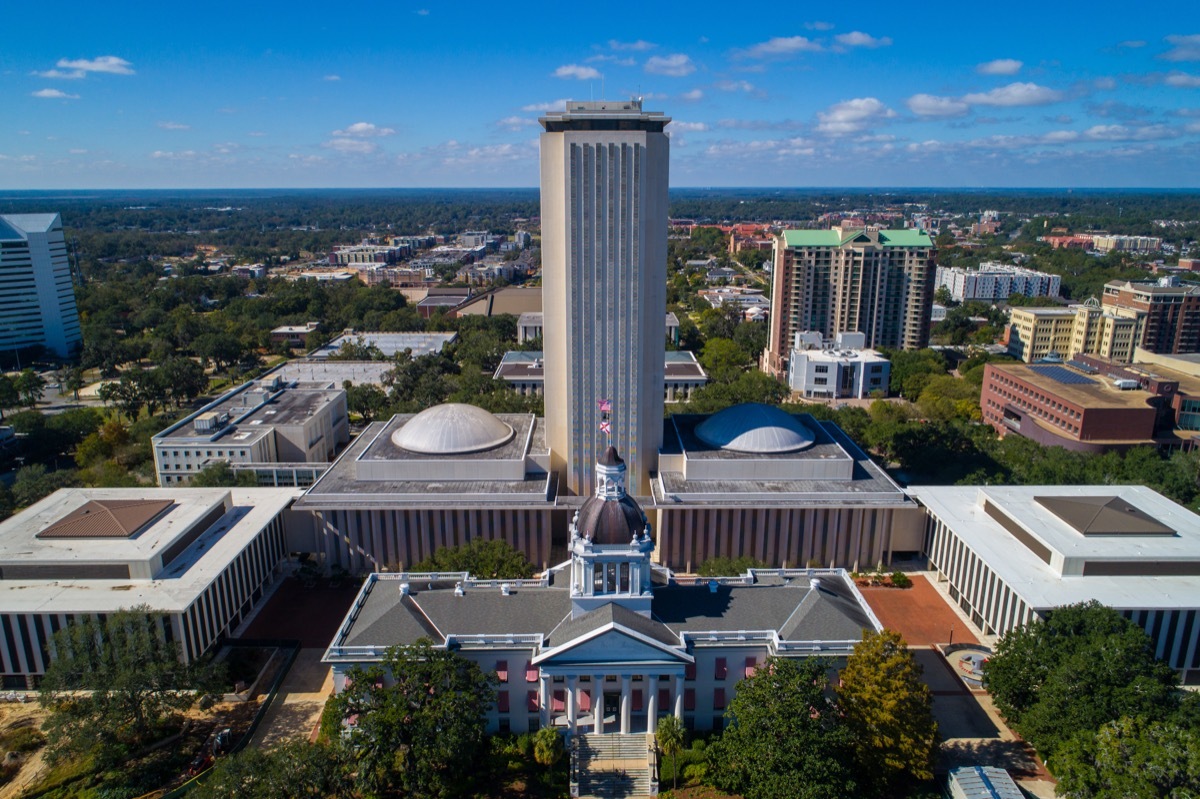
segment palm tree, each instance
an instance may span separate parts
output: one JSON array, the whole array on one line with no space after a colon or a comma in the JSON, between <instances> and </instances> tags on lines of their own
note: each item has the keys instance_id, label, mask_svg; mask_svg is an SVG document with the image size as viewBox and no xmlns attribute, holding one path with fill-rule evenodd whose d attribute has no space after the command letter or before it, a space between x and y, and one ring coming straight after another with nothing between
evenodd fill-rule
<instances>
[{"instance_id":1,"label":"palm tree","mask_svg":"<svg viewBox=\"0 0 1200 799\"><path fill-rule=\"evenodd\" d=\"M559 760L563 753L563 742L559 733L552 727L543 727L535 733L533 740L533 752L535 761L539 764L548 768L552 767Z\"/></svg>"},{"instance_id":2,"label":"palm tree","mask_svg":"<svg viewBox=\"0 0 1200 799\"><path fill-rule=\"evenodd\" d=\"M684 728L679 719L673 715L660 717L655 735L657 745L664 755L672 757L673 790L677 789L677 755L682 750L684 742Z\"/></svg>"}]
</instances>

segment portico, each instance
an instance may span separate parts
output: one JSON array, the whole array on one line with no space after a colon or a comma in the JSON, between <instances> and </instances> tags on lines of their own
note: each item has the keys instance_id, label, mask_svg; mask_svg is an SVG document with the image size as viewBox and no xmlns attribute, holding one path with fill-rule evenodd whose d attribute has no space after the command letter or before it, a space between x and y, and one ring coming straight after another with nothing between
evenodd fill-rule
<instances>
[{"instance_id":1,"label":"portico","mask_svg":"<svg viewBox=\"0 0 1200 799\"><path fill-rule=\"evenodd\" d=\"M683 670L665 664L652 671L636 673L629 669L583 673L576 669L544 667L541 672L539 694L542 726L553 726L571 733L655 733L659 716L672 712L683 721Z\"/></svg>"}]
</instances>

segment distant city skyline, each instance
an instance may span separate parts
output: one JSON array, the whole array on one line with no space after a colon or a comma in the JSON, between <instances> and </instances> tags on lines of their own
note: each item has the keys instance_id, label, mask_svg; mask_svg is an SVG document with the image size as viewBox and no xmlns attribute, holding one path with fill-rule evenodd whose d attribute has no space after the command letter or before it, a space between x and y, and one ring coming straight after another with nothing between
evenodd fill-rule
<instances>
[{"instance_id":1,"label":"distant city skyline","mask_svg":"<svg viewBox=\"0 0 1200 799\"><path fill-rule=\"evenodd\" d=\"M358 4L342 9L307 3L205 4L203 14L190 7L154 6L150 11L67 1L47 9L26 3L6 10L8 37L0 54L0 87L8 111L0 125L0 189L124 188L537 187L539 117L568 100L644 98L647 107L670 115L672 186L832 186L1192 188L1200 185L1200 27L1191 3L1167 2L1139 14L1115 3L978 5L874 3L803 10L773 3L691 4L684 9L620 2L604 6L529 4Z\"/></svg>"}]
</instances>

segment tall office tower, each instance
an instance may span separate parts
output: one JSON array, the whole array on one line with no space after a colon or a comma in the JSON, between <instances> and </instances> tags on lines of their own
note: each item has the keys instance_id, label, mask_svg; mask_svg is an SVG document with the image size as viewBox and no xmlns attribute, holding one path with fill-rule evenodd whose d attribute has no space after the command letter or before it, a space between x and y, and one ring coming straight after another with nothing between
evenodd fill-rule
<instances>
[{"instance_id":1,"label":"tall office tower","mask_svg":"<svg viewBox=\"0 0 1200 799\"><path fill-rule=\"evenodd\" d=\"M649 495L649 475L656 467L663 426L665 310L668 204L668 140L663 128L670 120L658 112L643 112L640 99L623 102L569 102L565 111L541 117L541 200L546 426L553 467L565 476L565 490L581 496L592 493L592 467L609 443L601 431L603 399L611 402L611 442L628 462L628 483L633 493Z\"/></svg>"},{"instance_id":2,"label":"tall office tower","mask_svg":"<svg viewBox=\"0 0 1200 799\"><path fill-rule=\"evenodd\" d=\"M847 226L821 230L787 230L776 238L775 245L769 340L763 363L764 370L778 377L787 374L787 359L797 331L817 331L829 339L842 332L864 332L868 348L918 349L927 345L935 274L933 243L927 234L917 229L891 230Z\"/></svg>"},{"instance_id":3,"label":"tall office tower","mask_svg":"<svg viewBox=\"0 0 1200 799\"><path fill-rule=\"evenodd\" d=\"M81 343L80 326L61 219L58 214L26 214L22 215L0 215L0 352L41 345L62 358L71 355Z\"/></svg>"}]
</instances>

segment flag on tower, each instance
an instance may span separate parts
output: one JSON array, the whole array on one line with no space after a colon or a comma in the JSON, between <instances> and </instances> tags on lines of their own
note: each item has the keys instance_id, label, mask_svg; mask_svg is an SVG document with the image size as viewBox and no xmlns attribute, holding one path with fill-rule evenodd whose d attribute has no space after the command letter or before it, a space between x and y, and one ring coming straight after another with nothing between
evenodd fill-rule
<instances>
[{"instance_id":1,"label":"flag on tower","mask_svg":"<svg viewBox=\"0 0 1200 799\"><path fill-rule=\"evenodd\" d=\"M611 435L611 422L606 419L601 421L599 426L600 432Z\"/></svg>"},{"instance_id":2,"label":"flag on tower","mask_svg":"<svg viewBox=\"0 0 1200 799\"><path fill-rule=\"evenodd\" d=\"M598 401L599 411L602 413L611 413L612 409L611 399L600 399Z\"/></svg>"}]
</instances>

